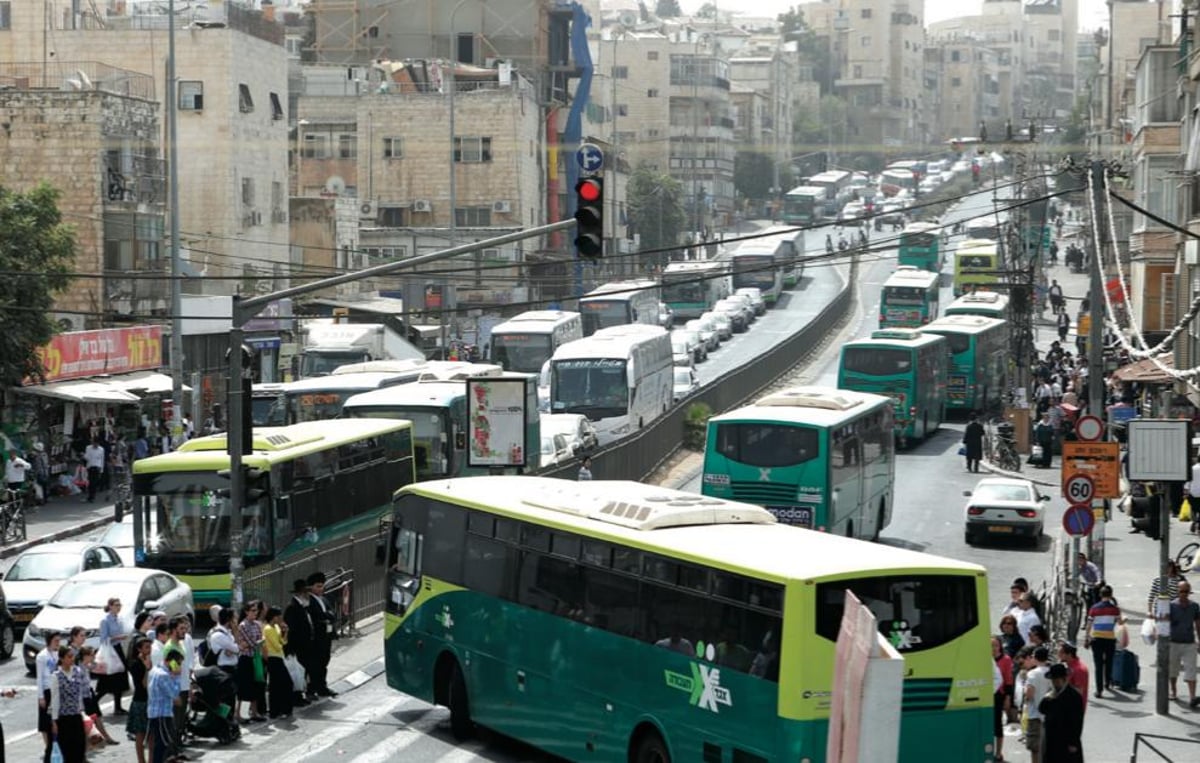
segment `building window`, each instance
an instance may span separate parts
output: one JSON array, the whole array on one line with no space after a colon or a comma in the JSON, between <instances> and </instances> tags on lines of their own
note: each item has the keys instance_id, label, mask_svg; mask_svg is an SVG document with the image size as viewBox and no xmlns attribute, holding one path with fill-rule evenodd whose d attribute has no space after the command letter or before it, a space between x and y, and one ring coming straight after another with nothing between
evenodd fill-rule
<instances>
[{"instance_id":1,"label":"building window","mask_svg":"<svg viewBox=\"0 0 1200 763\"><path fill-rule=\"evenodd\" d=\"M491 142L491 137L463 137L454 139L454 161L464 163L479 163L492 161Z\"/></svg>"},{"instance_id":2,"label":"building window","mask_svg":"<svg viewBox=\"0 0 1200 763\"><path fill-rule=\"evenodd\" d=\"M647 60L651 61L655 61L659 60L659 51L647 51Z\"/></svg>"},{"instance_id":3,"label":"building window","mask_svg":"<svg viewBox=\"0 0 1200 763\"><path fill-rule=\"evenodd\" d=\"M398 228L407 226L407 214L408 210L402 207L390 206L386 207L382 206L379 209L378 225L381 227Z\"/></svg>"},{"instance_id":4,"label":"building window","mask_svg":"<svg viewBox=\"0 0 1200 763\"><path fill-rule=\"evenodd\" d=\"M855 79L861 79L863 76L863 69L862 65L853 65L853 75Z\"/></svg>"},{"instance_id":5,"label":"building window","mask_svg":"<svg viewBox=\"0 0 1200 763\"><path fill-rule=\"evenodd\" d=\"M616 108L617 115L621 117L628 116L628 106L625 104L618 104Z\"/></svg>"},{"instance_id":6,"label":"building window","mask_svg":"<svg viewBox=\"0 0 1200 763\"><path fill-rule=\"evenodd\" d=\"M957 77L953 77L951 80L951 87L957 87L961 86L961 78Z\"/></svg>"},{"instance_id":7,"label":"building window","mask_svg":"<svg viewBox=\"0 0 1200 763\"><path fill-rule=\"evenodd\" d=\"M656 89L647 89L647 98L657 98L659 95L659 91Z\"/></svg>"},{"instance_id":8,"label":"building window","mask_svg":"<svg viewBox=\"0 0 1200 763\"><path fill-rule=\"evenodd\" d=\"M959 62L961 58L961 52L958 50L953 50L950 57L952 62Z\"/></svg>"},{"instance_id":9,"label":"building window","mask_svg":"<svg viewBox=\"0 0 1200 763\"><path fill-rule=\"evenodd\" d=\"M1061 36L1060 34L1060 30L1056 29L1049 29L1048 32L1048 41L1059 41Z\"/></svg>"},{"instance_id":10,"label":"building window","mask_svg":"<svg viewBox=\"0 0 1200 763\"><path fill-rule=\"evenodd\" d=\"M11 25L11 5L8 0L0 1L0 30L6 29L10 29Z\"/></svg>"},{"instance_id":11,"label":"building window","mask_svg":"<svg viewBox=\"0 0 1200 763\"><path fill-rule=\"evenodd\" d=\"M863 19L868 19L872 18L872 9L865 8L860 11L860 17Z\"/></svg>"},{"instance_id":12,"label":"building window","mask_svg":"<svg viewBox=\"0 0 1200 763\"><path fill-rule=\"evenodd\" d=\"M278 181L272 181L271 198L272 209L282 209L283 205L283 184Z\"/></svg>"},{"instance_id":13,"label":"building window","mask_svg":"<svg viewBox=\"0 0 1200 763\"><path fill-rule=\"evenodd\" d=\"M178 97L179 101L178 108L185 111L199 111L203 110L203 93L204 87L202 81L179 81Z\"/></svg>"},{"instance_id":14,"label":"building window","mask_svg":"<svg viewBox=\"0 0 1200 763\"><path fill-rule=\"evenodd\" d=\"M310 133L303 136L302 145L302 158L313 159L325 159L330 158L329 151L329 135L322 133Z\"/></svg>"},{"instance_id":15,"label":"building window","mask_svg":"<svg viewBox=\"0 0 1200 763\"><path fill-rule=\"evenodd\" d=\"M476 62L476 48L475 35L472 33L460 33L457 37L457 60L462 63L473 64Z\"/></svg>"},{"instance_id":16,"label":"building window","mask_svg":"<svg viewBox=\"0 0 1200 763\"><path fill-rule=\"evenodd\" d=\"M252 113L254 110L254 105L249 86L245 84L239 84L239 110L243 113Z\"/></svg>"},{"instance_id":17,"label":"building window","mask_svg":"<svg viewBox=\"0 0 1200 763\"><path fill-rule=\"evenodd\" d=\"M465 227L487 227L491 225L491 207L460 207L455 209L455 218L456 226Z\"/></svg>"},{"instance_id":18,"label":"building window","mask_svg":"<svg viewBox=\"0 0 1200 763\"><path fill-rule=\"evenodd\" d=\"M270 92L269 96L272 112L272 118L277 121L283 119L285 115L283 110L279 96L276 92Z\"/></svg>"},{"instance_id":19,"label":"building window","mask_svg":"<svg viewBox=\"0 0 1200 763\"><path fill-rule=\"evenodd\" d=\"M245 177L241 179L241 197L243 205L252 207L255 203L255 198L254 179Z\"/></svg>"},{"instance_id":20,"label":"building window","mask_svg":"<svg viewBox=\"0 0 1200 763\"><path fill-rule=\"evenodd\" d=\"M624 66L614 66L611 70L611 76L615 79L628 79L628 67Z\"/></svg>"},{"instance_id":21,"label":"building window","mask_svg":"<svg viewBox=\"0 0 1200 763\"><path fill-rule=\"evenodd\" d=\"M347 159L352 159L357 157L357 137L353 134L342 134L338 136L338 158Z\"/></svg>"},{"instance_id":22,"label":"building window","mask_svg":"<svg viewBox=\"0 0 1200 763\"><path fill-rule=\"evenodd\" d=\"M403 145L402 138L398 137L385 137L383 140L383 158L388 159L398 159L403 158Z\"/></svg>"},{"instance_id":23,"label":"building window","mask_svg":"<svg viewBox=\"0 0 1200 763\"><path fill-rule=\"evenodd\" d=\"M866 48L871 47L871 38L869 35L865 35L860 38L860 46Z\"/></svg>"}]
</instances>

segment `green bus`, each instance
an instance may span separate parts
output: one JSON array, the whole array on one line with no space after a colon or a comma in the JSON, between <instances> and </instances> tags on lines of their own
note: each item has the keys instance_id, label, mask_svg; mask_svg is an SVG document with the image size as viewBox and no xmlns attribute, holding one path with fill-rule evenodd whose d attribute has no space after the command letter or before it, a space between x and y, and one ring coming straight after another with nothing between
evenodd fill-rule
<instances>
[{"instance_id":1,"label":"green bus","mask_svg":"<svg viewBox=\"0 0 1200 763\"><path fill-rule=\"evenodd\" d=\"M973 293L965 294L952 302L944 311L944 315L973 315L1008 320L1008 312L1009 300L1008 296L997 292L983 291L978 291Z\"/></svg>"},{"instance_id":2,"label":"green bus","mask_svg":"<svg viewBox=\"0 0 1200 763\"><path fill-rule=\"evenodd\" d=\"M955 251L953 292L956 297L976 291L992 289L1001 279L1001 261L998 247L996 242L976 239L964 241Z\"/></svg>"},{"instance_id":3,"label":"green bus","mask_svg":"<svg viewBox=\"0 0 1200 763\"><path fill-rule=\"evenodd\" d=\"M682 321L700 317L722 299L732 293L727 263L715 260L670 262L663 271L660 278L663 301L670 307L676 319Z\"/></svg>"},{"instance_id":4,"label":"green bus","mask_svg":"<svg viewBox=\"0 0 1200 763\"><path fill-rule=\"evenodd\" d=\"M921 270L940 273L944 264L944 253L940 246L941 226L926 222L915 222L907 225L902 231L899 238L898 261L900 265L909 265Z\"/></svg>"},{"instance_id":5,"label":"green bus","mask_svg":"<svg viewBox=\"0 0 1200 763\"><path fill-rule=\"evenodd\" d=\"M462 740L481 727L530 744L562 759L617 763L669 763L673 761L825 761L839 628L848 589L871 609L882 632L905 658L905 676L900 706L899 759L951 763L992 760L992 669L988 653L987 575L980 565L783 526L763 509L638 483L488 476L421 483L404 488L396 498L389 550L383 649L388 686L406 694L448 707L450 732Z\"/></svg>"},{"instance_id":6,"label":"green bus","mask_svg":"<svg viewBox=\"0 0 1200 763\"><path fill-rule=\"evenodd\" d=\"M974 315L946 315L923 327L922 331L947 338L950 356L947 376L946 409L970 412L981 412L1000 406L1007 387L1008 324L1005 320Z\"/></svg>"},{"instance_id":7,"label":"green bus","mask_svg":"<svg viewBox=\"0 0 1200 763\"><path fill-rule=\"evenodd\" d=\"M878 319L880 328L902 327L917 328L937 318L939 311L940 287L940 274L902 264L887 279L881 289L879 313Z\"/></svg>"},{"instance_id":8,"label":"green bus","mask_svg":"<svg viewBox=\"0 0 1200 763\"><path fill-rule=\"evenodd\" d=\"M704 495L756 504L769 510L782 522L850 537L877 539L890 520L893 503L895 461L892 400L882 396L823 387L795 387L767 395L750 405L709 419L701 490Z\"/></svg>"},{"instance_id":9,"label":"green bus","mask_svg":"<svg viewBox=\"0 0 1200 763\"><path fill-rule=\"evenodd\" d=\"M852 341L843 345L839 363L838 388L884 395L893 398L895 433L901 447L922 440L935 432L944 419L948 357L946 338L911 329L886 329L873 332L871 338Z\"/></svg>"},{"instance_id":10,"label":"green bus","mask_svg":"<svg viewBox=\"0 0 1200 763\"><path fill-rule=\"evenodd\" d=\"M415 480L411 422L398 420L356 419L312 421L281 427L256 428L253 433L253 452L242 457L248 472L242 515L244 560L248 572L275 563L311 556L343 541L351 534L377 531L380 520L387 517L393 492ZM135 565L168 571L191 586L196 608L230 601L230 545L229 458L225 434L190 439L175 452L138 460L133 465L133 517Z\"/></svg>"},{"instance_id":11,"label":"green bus","mask_svg":"<svg viewBox=\"0 0 1200 763\"><path fill-rule=\"evenodd\" d=\"M782 223L789 226L804 225L811 225L822 221L825 216L826 192L824 188L812 186L799 186L786 193L783 200Z\"/></svg>"}]
</instances>

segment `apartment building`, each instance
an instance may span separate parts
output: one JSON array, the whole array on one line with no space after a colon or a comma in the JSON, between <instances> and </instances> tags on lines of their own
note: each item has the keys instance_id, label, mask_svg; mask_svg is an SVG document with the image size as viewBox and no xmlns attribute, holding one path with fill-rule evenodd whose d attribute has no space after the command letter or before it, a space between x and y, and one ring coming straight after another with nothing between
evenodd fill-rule
<instances>
[{"instance_id":1,"label":"apartment building","mask_svg":"<svg viewBox=\"0 0 1200 763\"><path fill-rule=\"evenodd\" d=\"M282 26L238 4L217 2L179 12L177 19L176 68L178 78L180 223L185 257L190 273L244 277L245 281L196 278L184 283L189 292L226 295L242 285L264 290L285 285L290 268L287 219L287 130L284 107L287 102L287 63ZM165 57L168 46L167 21L158 4L134 4L114 0L86 4L43 3L39 0L9 0L9 27L0 30L0 63L18 67L61 59L98 62L104 66L145 73L153 77L153 94L160 104L165 93Z\"/></svg>"},{"instance_id":2,"label":"apartment building","mask_svg":"<svg viewBox=\"0 0 1200 763\"><path fill-rule=\"evenodd\" d=\"M956 137L978 135L980 123L993 124L1002 121L1000 103L999 51L984 42L970 37L950 37L944 40L931 36L926 44L925 55L926 67L930 74L926 95L935 129L932 136L937 142Z\"/></svg>"},{"instance_id":3,"label":"apartment building","mask_svg":"<svg viewBox=\"0 0 1200 763\"><path fill-rule=\"evenodd\" d=\"M931 24L927 30L928 44L942 46L961 43L979 46L994 53L993 73L996 83L996 119L989 122L989 130L998 128L1011 118L1019 122L1021 116L1027 112L1024 69L1026 39L1021 14L1021 3L1015 0L989 1L984 4L982 14L945 20ZM955 133L940 127L940 134L951 138ZM977 124L965 134L976 135L979 129ZM940 103L945 101L947 93L942 89L939 97ZM926 84L941 87L941 83L931 82ZM934 53L934 58L940 60L942 56Z\"/></svg>"},{"instance_id":4,"label":"apartment building","mask_svg":"<svg viewBox=\"0 0 1200 763\"><path fill-rule=\"evenodd\" d=\"M1098 51L1103 73L1107 74L1107 84L1103 91L1107 98L1102 109L1097 109L1097 130L1109 130L1115 143L1122 143L1129 139L1128 130L1129 124L1119 121L1134 105L1135 69L1145 49L1150 46L1168 42L1171 36L1171 3L1163 1L1150 0L1146 2L1115 2L1109 5L1111 16L1110 33Z\"/></svg>"},{"instance_id":5,"label":"apartment building","mask_svg":"<svg viewBox=\"0 0 1200 763\"><path fill-rule=\"evenodd\" d=\"M169 258L163 243L166 188L160 145L160 113L152 76L84 60L41 65L0 64L0 169L5 187L26 192L42 181L59 190L62 221L75 229L77 255L72 269L82 274L54 303L63 313L53 316L72 330L97 328L128 320L128 315L168 314L170 301L167 281L137 277L169 273Z\"/></svg>"}]
</instances>

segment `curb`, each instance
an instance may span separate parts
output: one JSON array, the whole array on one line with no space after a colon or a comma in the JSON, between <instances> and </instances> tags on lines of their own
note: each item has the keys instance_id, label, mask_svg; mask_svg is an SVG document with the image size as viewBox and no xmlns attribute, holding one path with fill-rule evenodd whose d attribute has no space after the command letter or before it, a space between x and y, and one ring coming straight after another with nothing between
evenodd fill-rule
<instances>
[{"instance_id":1,"label":"curb","mask_svg":"<svg viewBox=\"0 0 1200 763\"><path fill-rule=\"evenodd\" d=\"M1016 479L1023 479L1044 487L1057 487L1058 483L1042 479L1035 478L1020 472L1012 472L1003 470L987 461L980 461L981 466L989 472L998 476Z\"/></svg>"},{"instance_id":2,"label":"curb","mask_svg":"<svg viewBox=\"0 0 1200 763\"><path fill-rule=\"evenodd\" d=\"M30 539L6 546L0 548L0 560L15 556L36 545L63 540L104 527L112 523L112 517L102 517L44 535L34 539Z\"/></svg>"},{"instance_id":3,"label":"curb","mask_svg":"<svg viewBox=\"0 0 1200 763\"><path fill-rule=\"evenodd\" d=\"M384 658L380 657L360 668L355 670L332 684L330 688L340 694L349 692L361 687L373 679L384 673L385 669Z\"/></svg>"}]
</instances>

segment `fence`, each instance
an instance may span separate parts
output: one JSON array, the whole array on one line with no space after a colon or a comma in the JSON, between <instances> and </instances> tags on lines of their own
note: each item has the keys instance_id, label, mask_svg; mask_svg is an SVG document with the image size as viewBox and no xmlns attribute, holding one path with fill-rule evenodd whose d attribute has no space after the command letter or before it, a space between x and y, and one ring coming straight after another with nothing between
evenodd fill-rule
<instances>
[{"instance_id":1,"label":"fence","mask_svg":"<svg viewBox=\"0 0 1200 763\"><path fill-rule=\"evenodd\" d=\"M1194 751L1176 757L1172 757L1158 747L1164 742L1179 743L1189 745L1200 745L1200 740L1182 737L1174 737L1156 734L1140 733L1135 733L1133 749L1130 759L1131 763L1138 763L1139 749L1144 748L1154 754L1153 761L1164 761L1168 763L1175 763L1175 761L1196 760L1200 752Z\"/></svg>"}]
</instances>

